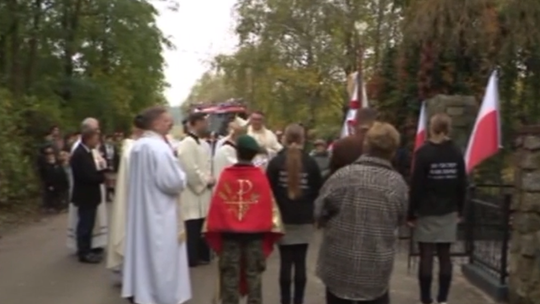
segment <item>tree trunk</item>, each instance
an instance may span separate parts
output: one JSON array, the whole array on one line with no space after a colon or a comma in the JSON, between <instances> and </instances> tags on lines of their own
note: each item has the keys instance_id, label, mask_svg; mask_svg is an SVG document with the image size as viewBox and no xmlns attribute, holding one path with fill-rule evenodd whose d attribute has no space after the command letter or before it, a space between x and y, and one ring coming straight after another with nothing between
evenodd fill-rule
<instances>
[{"instance_id":1,"label":"tree trunk","mask_svg":"<svg viewBox=\"0 0 540 304\"><path fill-rule=\"evenodd\" d=\"M26 90L30 89L33 83L33 79L36 61L38 42L38 37L43 10L42 6L43 4L43 0L34 0L33 10L32 27L29 42L29 50L28 59L26 64L25 75L25 88Z\"/></svg>"},{"instance_id":2,"label":"tree trunk","mask_svg":"<svg viewBox=\"0 0 540 304\"><path fill-rule=\"evenodd\" d=\"M76 0L74 4L72 0L66 0L64 3L63 14L61 23L65 35L63 55L64 66L63 69L66 82L61 94L61 96L67 104L72 98L71 81L73 80L74 72L74 56L76 52L76 34L78 29L80 13L82 4L82 0Z\"/></svg>"},{"instance_id":3,"label":"tree trunk","mask_svg":"<svg viewBox=\"0 0 540 304\"><path fill-rule=\"evenodd\" d=\"M20 80L21 80L20 57L20 38L19 27L20 9L19 5L18 0L9 0L8 5L8 9L12 18L10 26L10 44L10 50L11 66L9 72L9 87L15 96L19 96L21 93L21 85Z\"/></svg>"}]
</instances>

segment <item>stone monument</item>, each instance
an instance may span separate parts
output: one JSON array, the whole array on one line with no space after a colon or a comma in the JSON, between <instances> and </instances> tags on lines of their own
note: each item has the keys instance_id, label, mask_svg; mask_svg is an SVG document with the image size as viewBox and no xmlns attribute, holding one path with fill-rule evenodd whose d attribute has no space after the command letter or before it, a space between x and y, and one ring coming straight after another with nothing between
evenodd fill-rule
<instances>
[{"instance_id":1,"label":"stone monument","mask_svg":"<svg viewBox=\"0 0 540 304\"><path fill-rule=\"evenodd\" d=\"M517 149L515 153L515 186L512 206L513 214L509 266L509 299L511 304L540 304L540 125L523 127L516 141Z\"/></svg>"},{"instance_id":2,"label":"stone monument","mask_svg":"<svg viewBox=\"0 0 540 304\"><path fill-rule=\"evenodd\" d=\"M455 143L465 151L470 134L471 134L479 107L474 97L470 96L450 95L436 95L436 96L426 101L426 110L428 118L437 113L447 113L452 119L452 125L453 129L451 135Z\"/></svg>"}]
</instances>

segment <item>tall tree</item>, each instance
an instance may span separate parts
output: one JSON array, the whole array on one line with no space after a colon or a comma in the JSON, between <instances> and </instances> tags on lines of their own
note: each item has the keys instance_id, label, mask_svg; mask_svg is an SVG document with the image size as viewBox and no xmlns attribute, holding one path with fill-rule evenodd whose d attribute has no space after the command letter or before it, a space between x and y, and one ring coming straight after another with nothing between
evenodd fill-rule
<instances>
[{"instance_id":1,"label":"tall tree","mask_svg":"<svg viewBox=\"0 0 540 304\"><path fill-rule=\"evenodd\" d=\"M83 117L90 116L98 117L101 121L105 132L129 127L133 114L146 106L165 101L162 94L165 84L163 72L164 62L161 51L172 46L156 25L157 11L149 0L28 0L0 0L0 156L0 209L34 193L28 189L35 185L32 166L36 143L42 139L46 130L54 124L65 130L74 129ZM174 8L177 3L172 0L166 0L168 4Z\"/></svg>"}]
</instances>

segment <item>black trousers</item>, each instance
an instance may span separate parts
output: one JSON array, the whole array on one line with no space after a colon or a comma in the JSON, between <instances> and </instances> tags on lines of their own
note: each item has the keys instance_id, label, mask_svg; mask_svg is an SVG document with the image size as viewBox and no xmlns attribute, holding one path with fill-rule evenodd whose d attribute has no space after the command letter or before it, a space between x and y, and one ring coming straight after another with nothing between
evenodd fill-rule
<instances>
[{"instance_id":1,"label":"black trousers","mask_svg":"<svg viewBox=\"0 0 540 304\"><path fill-rule=\"evenodd\" d=\"M63 200L62 192L58 191L52 191L48 189L44 189L43 196L43 204L44 208L49 209L54 209L58 210L61 209Z\"/></svg>"},{"instance_id":2,"label":"black trousers","mask_svg":"<svg viewBox=\"0 0 540 304\"><path fill-rule=\"evenodd\" d=\"M355 301L347 300L339 298L333 294L327 289L326 290L326 304L390 304L390 301L389 292L386 293L382 296L376 299L367 301Z\"/></svg>"},{"instance_id":3,"label":"black trousers","mask_svg":"<svg viewBox=\"0 0 540 304\"><path fill-rule=\"evenodd\" d=\"M77 250L79 257L83 257L91 253L93 232L96 218L97 210L98 205L86 205L82 204L78 206L78 222L76 231L77 237Z\"/></svg>"},{"instance_id":4,"label":"black trousers","mask_svg":"<svg viewBox=\"0 0 540 304\"><path fill-rule=\"evenodd\" d=\"M280 261L279 281L281 298L281 304L291 304L291 299L293 304L304 304L304 296L307 280L306 259L308 248L308 244L297 244L293 245L279 245ZM294 294L291 293L291 287L294 286ZM293 276L293 270L294 272L294 279Z\"/></svg>"},{"instance_id":5,"label":"black trousers","mask_svg":"<svg viewBox=\"0 0 540 304\"><path fill-rule=\"evenodd\" d=\"M189 220L185 221L187 243L188 262L191 267L195 266L201 262L210 262L211 257L210 250L207 244L202 235L202 230L205 219L197 219Z\"/></svg>"}]
</instances>

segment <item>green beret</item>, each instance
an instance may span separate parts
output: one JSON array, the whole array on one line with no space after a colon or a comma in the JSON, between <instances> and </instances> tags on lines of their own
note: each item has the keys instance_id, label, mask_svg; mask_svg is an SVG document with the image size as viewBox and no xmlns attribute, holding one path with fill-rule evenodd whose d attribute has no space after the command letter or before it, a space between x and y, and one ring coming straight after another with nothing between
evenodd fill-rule
<instances>
[{"instance_id":1,"label":"green beret","mask_svg":"<svg viewBox=\"0 0 540 304\"><path fill-rule=\"evenodd\" d=\"M248 135L242 135L238 137L236 144L239 149L249 150L251 151L255 151L257 152L261 150L260 147L257 142L254 138Z\"/></svg>"}]
</instances>

